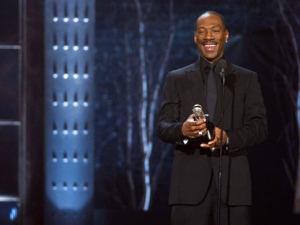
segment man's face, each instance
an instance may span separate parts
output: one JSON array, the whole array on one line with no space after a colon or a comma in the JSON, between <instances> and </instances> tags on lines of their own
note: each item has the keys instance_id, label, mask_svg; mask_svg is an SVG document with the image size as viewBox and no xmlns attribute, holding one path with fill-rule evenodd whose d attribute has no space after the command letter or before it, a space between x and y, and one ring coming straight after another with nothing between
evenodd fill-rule
<instances>
[{"instance_id":1,"label":"man's face","mask_svg":"<svg viewBox=\"0 0 300 225\"><path fill-rule=\"evenodd\" d=\"M198 18L196 30L194 34L194 41L197 46L201 56L205 58L212 63L216 61L222 57L224 52L224 46L229 36L228 30L225 30L224 24L219 16L212 14L204 14Z\"/></svg>"}]
</instances>

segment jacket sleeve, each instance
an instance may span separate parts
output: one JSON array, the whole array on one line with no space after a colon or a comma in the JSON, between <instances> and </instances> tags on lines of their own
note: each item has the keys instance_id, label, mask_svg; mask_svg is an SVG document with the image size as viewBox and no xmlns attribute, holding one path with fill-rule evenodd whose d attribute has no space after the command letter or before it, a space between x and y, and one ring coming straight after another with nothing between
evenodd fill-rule
<instances>
[{"instance_id":1,"label":"jacket sleeve","mask_svg":"<svg viewBox=\"0 0 300 225\"><path fill-rule=\"evenodd\" d=\"M181 130L183 123L180 119L180 108L181 102L179 94L177 90L175 81L174 76L171 72L167 76L163 92L163 97L159 113L157 132L160 139L165 142L176 144L183 143L184 138L182 135Z\"/></svg>"},{"instance_id":2,"label":"jacket sleeve","mask_svg":"<svg viewBox=\"0 0 300 225\"><path fill-rule=\"evenodd\" d=\"M267 135L267 126L266 111L262 94L257 75L256 73L252 72L248 83L246 89L245 95L243 101L244 101L243 116L243 124L240 128L226 130L227 134L229 138L229 151L234 151L240 149L246 148L256 144L260 143L266 139Z\"/></svg>"}]
</instances>

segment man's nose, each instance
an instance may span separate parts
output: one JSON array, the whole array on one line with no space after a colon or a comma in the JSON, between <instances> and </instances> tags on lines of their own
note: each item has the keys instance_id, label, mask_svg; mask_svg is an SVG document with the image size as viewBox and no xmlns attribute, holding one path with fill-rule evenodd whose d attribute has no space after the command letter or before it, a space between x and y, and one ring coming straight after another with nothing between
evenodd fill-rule
<instances>
[{"instance_id":1,"label":"man's nose","mask_svg":"<svg viewBox=\"0 0 300 225\"><path fill-rule=\"evenodd\" d=\"M213 39L214 39L214 37L211 31L207 31L205 37L205 39L210 39L208 40Z\"/></svg>"}]
</instances>

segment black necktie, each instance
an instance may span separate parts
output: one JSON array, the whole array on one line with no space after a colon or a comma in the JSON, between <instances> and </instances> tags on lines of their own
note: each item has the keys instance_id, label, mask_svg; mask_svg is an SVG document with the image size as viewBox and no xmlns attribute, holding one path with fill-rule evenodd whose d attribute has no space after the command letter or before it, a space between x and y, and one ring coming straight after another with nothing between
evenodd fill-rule
<instances>
[{"instance_id":1,"label":"black necktie","mask_svg":"<svg viewBox=\"0 0 300 225\"><path fill-rule=\"evenodd\" d=\"M213 119L214 114L217 98L217 92L216 77L213 71L213 67L214 66L210 65L210 70L208 74L207 81L207 98L208 112L210 120L211 122Z\"/></svg>"}]
</instances>

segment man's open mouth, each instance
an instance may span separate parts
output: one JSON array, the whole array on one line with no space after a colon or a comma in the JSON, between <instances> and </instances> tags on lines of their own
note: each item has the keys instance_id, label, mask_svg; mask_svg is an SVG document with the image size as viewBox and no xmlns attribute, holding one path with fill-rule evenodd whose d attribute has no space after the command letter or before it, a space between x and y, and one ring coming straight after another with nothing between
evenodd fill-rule
<instances>
[{"instance_id":1,"label":"man's open mouth","mask_svg":"<svg viewBox=\"0 0 300 225\"><path fill-rule=\"evenodd\" d=\"M204 47L206 51L214 51L215 50L217 45L215 44L204 44Z\"/></svg>"}]
</instances>

